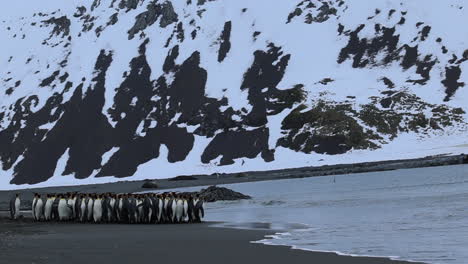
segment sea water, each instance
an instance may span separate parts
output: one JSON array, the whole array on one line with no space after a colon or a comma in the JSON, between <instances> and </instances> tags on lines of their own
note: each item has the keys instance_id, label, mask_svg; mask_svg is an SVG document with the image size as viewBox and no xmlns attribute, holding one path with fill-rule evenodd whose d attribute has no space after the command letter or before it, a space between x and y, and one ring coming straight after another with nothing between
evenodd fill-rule
<instances>
[{"instance_id":1,"label":"sea water","mask_svg":"<svg viewBox=\"0 0 468 264\"><path fill-rule=\"evenodd\" d=\"M284 232L261 241L262 243L293 246L300 249L319 251L329 251L352 255L369 256L383 256L397 259L450 264L466 263L468 258L468 165L412 169L321 177L223 185L228 188L252 196L252 200L210 203L206 205L206 221L225 221L229 227L250 227L244 223L264 223L249 226L284 230ZM200 188L185 188L195 190Z\"/></svg>"}]
</instances>

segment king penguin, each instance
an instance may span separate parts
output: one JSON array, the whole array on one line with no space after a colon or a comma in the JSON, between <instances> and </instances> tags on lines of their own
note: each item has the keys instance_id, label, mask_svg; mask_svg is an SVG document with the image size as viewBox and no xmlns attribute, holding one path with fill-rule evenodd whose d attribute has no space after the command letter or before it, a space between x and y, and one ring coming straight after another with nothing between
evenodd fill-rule
<instances>
[{"instance_id":1,"label":"king penguin","mask_svg":"<svg viewBox=\"0 0 468 264\"><path fill-rule=\"evenodd\" d=\"M89 200L88 198L87 209L87 220L89 221L93 221L93 211L94 199L94 195L90 195Z\"/></svg>"},{"instance_id":2,"label":"king penguin","mask_svg":"<svg viewBox=\"0 0 468 264\"><path fill-rule=\"evenodd\" d=\"M37 220L35 213L35 210L37 199L38 194L36 193L34 193L34 197L32 203L31 211L33 219L36 220Z\"/></svg>"},{"instance_id":3,"label":"king penguin","mask_svg":"<svg viewBox=\"0 0 468 264\"><path fill-rule=\"evenodd\" d=\"M57 207L59 219L61 221L67 221L70 219L70 215L71 211L67 202L67 199L62 195L59 196L58 209Z\"/></svg>"},{"instance_id":4,"label":"king penguin","mask_svg":"<svg viewBox=\"0 0 468 264\"><path fill-rule=\"evenodd\" d=\"M93 218L95 223L100 223L103 215L103 203L102 196L98 195L95 200L93 206Z\"/></svg>"},{"instance_id":5,"label":"king penguin","mask_svg":"<svg viewBox=\"0 0 468 264\"><path fill-rule=\"evenodd\" d=\"M87 208L88 195L84 196L82 195L81 203L80 208L80 220L81 222L85 222L87 218L87 212L86 208Z\"/></svg>"},{"instance_id":6,"label":"king penguin","mask_svg":"<svg viewBox=\"0 0 468 264\"><path fill-rule=\"evenodd\" d=\"M178 223L182 222L184 208L183 201L182 197L178 195L176 198L175 202L176 206L175 212L176 216L176 222Z\"/></svg>"},{"instance_id":7,"label":"king penguin","mask_svg":"<svg viewBox=\"0 0 468 264\"><path fill-rule=\"evenodd\" d=\"M12 198L10 202L10 213L11 219L15 219L15 220L19 217L20 209L21 200L20 199L19 194L15 194L15 197Z\"/></svg>"},{"instance_id":8,"label":"king penguin","mask_svg":"<svg viewBox=\"0 0 468 264\"><path fill-rule=\"evenodd\" d=\"M54 200L50 194L47 194L46 198L47 196L46 202L44 208L44 217L46 221L52 220L51 219L52 210L52 206L53 200Z\"/></svg>"},{"instance_id":9,"label":"king penguin","mask_svg":"<svg viewBox=\"0 0 468 264\"><path fill-rule=\"evenodd\" d=\"M43 201L41 197L41 195L37 194L36 201L34 208L34 213L35 219L36 221L40 221L43 219L44 211L44 206Z\"/></svg>"}]
</instances>

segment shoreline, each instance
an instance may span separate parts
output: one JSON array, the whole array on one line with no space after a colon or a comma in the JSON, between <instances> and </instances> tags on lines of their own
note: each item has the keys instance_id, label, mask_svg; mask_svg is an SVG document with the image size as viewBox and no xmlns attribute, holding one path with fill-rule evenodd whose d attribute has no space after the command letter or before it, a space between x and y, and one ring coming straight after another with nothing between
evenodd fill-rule
<instances>
[{"instance_id":1,"label":"shoreline","mask_svg":"<svg viewBox=\"0 0 468 264\"><path fill-rule=\"evenodd\" d=\"M392 260L387 257L344 256L334 252L309 251L282 245L269 245L259 242L278 232L272 230L238 229L216 226L216 222L207 222L199 224L153 225L90 224L70 223L36 223L26 219L14 221L0 217L0 250L6 263L82 263L92 258L94 262L109 263L127 263L137 261L144 263L151 261L168 261L179 263L190 261L195 261L199 258L206 262L241 263L260 259L266 263L283 263L287 261L294 263L319 263L342 264L399 264L416 263L400 260Z\"/></svg>"},{"instance_id":2,"label":"shoreline","mask_svg":"<svg viewBox=\"0 0 468 264\"><path fill-rule=\"evenodd\" d=\"M30 209L33 193L63 193L72 192L95 193L113 192L114 193L131 193L189 187L217 185L263 181L306 178L313 177L338 175L406 169L453 165L468 164L468 155L460 154L462 155L444 155L432 156L415 159L393 160L347 164L327 165L315 167L307 167L288 169L264 171L254 171L237 173L202 175L190 175L196 179L190 180L183 180L163 179L127 181L123 179L117 182L97 184L45 187L38 188L30 187L24 189L10 190L0 190L0 210L8 210L9 200L14 193L19 193L22 199L22 210ZM143 183L153 181L157 184L158 188L142 188Z\"/></svg>"}]
</instances>

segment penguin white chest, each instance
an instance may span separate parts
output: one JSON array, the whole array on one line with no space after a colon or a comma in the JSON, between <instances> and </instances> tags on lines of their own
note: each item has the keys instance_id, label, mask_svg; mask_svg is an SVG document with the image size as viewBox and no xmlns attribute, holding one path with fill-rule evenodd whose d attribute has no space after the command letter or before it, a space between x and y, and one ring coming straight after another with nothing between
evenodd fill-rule
<instances>
[{"instance_id":1,"label":"penguin white chest","mask_svg":"<svg viewBox=\"0 0 468 264\"><path fill-rule=\"evenodd\" d=\"M101 199L97 199L94 201L93 210L93 217L95 222L100 222L102 218L102 201Z\"/></svg>"},{"instance_id":2,"label":"penguin white chest","mask_svg":"<svg viewBox=\"0 0 468 264\"><path fill-rule=\"evenodd\" d=\"M36 220L40 220L42 218L43 208L43 203L42 199L37 199L35 208L34 209L34 215L36 219Z\"/></svg>"},{"instance_id":3,"label":"penguin white chest","mask_svg":"<svg viewBox=\"0 0 468 264\"><path fill-rule=\"evenodd\" d=\"M70 216L70 214L67 202L65 199L61 199L59 200L58 209L59 219L62 220L68 220Z\"/></svg>"},{"instance_id":4,"label":"penguin white chest","mask_svg":"<svg viewBox=\"0 0 468 264\"><path fill-rule=\"evenodd\" d=\"M16 198L15 201L15 215L18 216L20 212L20 202L21 204L20 198Z\"/></svg>"}]
</instances>

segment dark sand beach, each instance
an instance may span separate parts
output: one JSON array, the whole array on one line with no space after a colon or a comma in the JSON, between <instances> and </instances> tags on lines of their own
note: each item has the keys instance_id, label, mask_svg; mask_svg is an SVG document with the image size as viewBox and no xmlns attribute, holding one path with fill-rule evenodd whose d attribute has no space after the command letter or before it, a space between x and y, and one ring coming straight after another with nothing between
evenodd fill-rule
<instances>
[{"instance_id":1,"label":"dark sand beach","mask_svg":"<svg viewBox=\"0 0 468 264\"><path fill-rule=\"evenodd\" d=\"M89 263L113 264L142 263L240 263L300 263L349 264L395 264L408 262L394 261L383 258L375 258L342 256L332 253L311 252L299 250L295 250L285 246L271 246L250 242L262 239L273 231L255 230L246 230L211 227L214 223L165 225L128 225L106 224L54 223L36 223L29 219L14 221L1 217L0 222L0 250L1 254L0 263L17 264L34 263L38 264Z\"/></svg>"}]
</instances>

